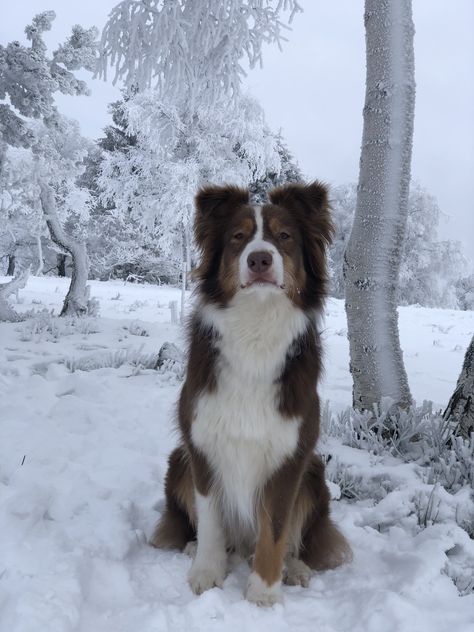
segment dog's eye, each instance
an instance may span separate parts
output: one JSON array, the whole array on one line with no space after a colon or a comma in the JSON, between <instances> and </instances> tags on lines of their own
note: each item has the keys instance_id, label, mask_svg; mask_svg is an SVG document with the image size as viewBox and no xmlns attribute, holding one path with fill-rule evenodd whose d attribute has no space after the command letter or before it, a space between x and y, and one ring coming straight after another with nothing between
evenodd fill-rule
<instances>
[{"instance_id":1,"label":"dog's eye","mask_svg":"<svg viewBox=\"0 0 474 632\"><path fill-rule=\"evenodd\" d=\"M281 232L279 235L280 239L282 240L286 240L290 238L290 236L289 234L285 232Z\"/></svg>"},{"instance_id":2,"label":"dog's eye","mask_svg":"<svg viewBox=\"0 0 474 632\"><path fill-rule=\"evenodd\" d=\"M235 240L240 241L244 239L244 233L240 231L233 235L233 237Z\"/></svg>"}]
</instances>

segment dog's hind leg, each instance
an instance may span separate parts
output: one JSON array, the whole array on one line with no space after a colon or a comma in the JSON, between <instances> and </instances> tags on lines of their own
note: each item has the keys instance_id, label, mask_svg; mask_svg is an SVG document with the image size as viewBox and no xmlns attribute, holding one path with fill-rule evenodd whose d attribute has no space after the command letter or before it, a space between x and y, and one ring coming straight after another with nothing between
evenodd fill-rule
<instances>
[{"instance_id":1,"label":"dog's hind leg","mask_svg":"<svg viewBox=\"0 0 474 632\"><path fill-rule=\"evenodd\" d=\"M301 526L299 552L298 557L310 568L316 570L330 569L352 560L352 551L346 539L330 519L329 508L330 495L324 478L324 465L318 456L314 455L305 473L298 498L295 505L295 515L299 517L299 522Z\"/></svg>"},{"instance_id":2,"label":"dog's hind leg","mask_svg":"<svg viewBox=\"0 0 474 632\"><path fill-rule=\"evenodd\" d=\"M149 541L151 545L157 548L176 548L183 550L189 542L196 538L194 498L194 488L191 470L184 447L178 447L171 454L169 458L165 486L166 508Z\"/></svg>"},{"instance_id":3,"label":"dog's hind leg","mask_svg":"<svg viewBox=\"0 0 474 632\"><path fill-rule=\"evenodd\" d=\"M308 587L311 578L312 572L305 562L291 554L286 557L283 572L283 577L282 579L284 584L296 586Z\"/></svg>"}]
</instances>

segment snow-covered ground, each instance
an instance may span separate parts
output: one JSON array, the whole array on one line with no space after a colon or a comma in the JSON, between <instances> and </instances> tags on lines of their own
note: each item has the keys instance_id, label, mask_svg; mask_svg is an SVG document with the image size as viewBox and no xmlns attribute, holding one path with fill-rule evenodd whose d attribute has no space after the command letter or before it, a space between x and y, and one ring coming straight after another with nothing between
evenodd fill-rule
<instances>
[{"instance_id":1,"label":"snow-covered ground","mask_svg":"<svg viewBox=\"0 0 474 632\"><path fill-rule=\"evenodd\" d=\"M323 438L323 447L344 465L380 487L382 492L357 501L333 501L333 515L354 547L353 564L314 576L308 589L284 587L285 604L265 611L244 601L243 592L249 570L247 564L235 558L222 590L216 588L196 598L185 581L190 559L180 553L156 551L145 542L160 512L167 455L177 440L173 430L174 406L180 386L179 375L171 370L161 372L148 368L164 340L183 346L182 327L171 324L169 302L180 298L177 289L114 282L91 282L92 294L100 300L100 317L73 322L43 313L18 324L0 324L0 631L5 632L128 632L261 631L466 632L474 630L474 543L457 523L469 521L469 489L450 495L423 480L418 465L340 445L333 437ZM428 398L443 408L453 390L474 325L474 313L411 307L400 309L401 337L412 393L419 403ZM336 413L351 403L351 390L344 309L342 301L329 300L325 325L325 379L320 393ZM31 278L15 306L18 311L59 309L69 280L53 278ZM426 499L435 499L437 512L426 512Z\"/></svg>"}]
</instances>

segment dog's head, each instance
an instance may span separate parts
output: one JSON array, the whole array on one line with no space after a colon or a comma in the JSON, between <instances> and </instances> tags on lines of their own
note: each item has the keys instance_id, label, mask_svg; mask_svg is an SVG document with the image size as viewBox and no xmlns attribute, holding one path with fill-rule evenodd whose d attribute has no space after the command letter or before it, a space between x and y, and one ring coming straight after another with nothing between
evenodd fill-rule
<instances>
[{"instance_id":1,"label":"dog's head","mask_svg":"<svg viewBox=\"0 0 474 632\"><path fill-rule=\"evenodd\" d=\"M329 209L326 187L317 181L309 185L295 184L280 187L269 192L269 203L261 205L250 205L248 191L233 186L207 187L200 190L196 197L195 239L202 252L202 260L196 274L200 282L200 291L206 300L224 306L239 292L254 293L257 298L266 296L270 293L285 293L294 304L303 309L319 308L326 292L327 275L326 266L326 247L330 243L333 230Z\"/></svg>"}]
</instances>

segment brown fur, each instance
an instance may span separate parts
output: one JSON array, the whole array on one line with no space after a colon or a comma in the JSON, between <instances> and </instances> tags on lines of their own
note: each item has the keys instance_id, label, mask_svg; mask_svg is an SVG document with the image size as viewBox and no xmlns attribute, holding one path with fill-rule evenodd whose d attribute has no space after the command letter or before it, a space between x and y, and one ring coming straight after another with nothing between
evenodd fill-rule
<instances>
[{"instance_id":1,"label":"brown fur","mask_svg":"<svg viewBox=\"0 0 474 632\"><path fill-rule=\"evenodd\" d=\"M183 550L187 543L196 538L194 502L194 486L185 449L181 447L174 450L171 454L168 461L168 469L165 482L166 509L163 518L158 525L150 541L151 545L158 548L176 548Z\"/></svg>"},{"instance_id":2,"label":"brown fur","mask_svg":"<svg viewBox=\"0 0 474 632\"><path fill-rule=\"evenodd\" d=\"M324 465L319 457L313 455L305 472L295 510L297 515L300 511L305 517L301 533L299 556L311 569L322 570L333 568L352 559L351 549L344 537L337 529L332 522L329 515L329 505L330 497L324 475Z\"/></svg>"},{"instance_id":3,"label":"brown fur","mask_svg":"<svg viewBox=\"0 0 474 632\"><path fill-rule=\"evenodd\" d=\"M253 569L270 585L281 577L284 558L288 551L314 569L331 568L350 559L350 547L329 518L329 494L324 477L324 466L314 452L319 430L319 400L316 389L321 371L321 349L319 335L314 325L309 325L307 331L291 344L278 383L280 390L277 408L290 422L296 418L301 419L297 449L265 483L258 510L259 526ZM218 336L196 313L190 323L188 369L179 404L179 425L182 443L171 455L165 484L166 510L152 538L152 544L158 547L176 546L181 549L196 535L194 489L206 496L214 483L212 470L206 458L191 442L191 427L196 399L202 392L211 392L217 388ZM326 188L321 183L315 182L308 185L289 185L274 190L269 194L270 204L264 205L262 211L264 239L274 243L284 260L284 290L295 305L309 314L322 309L327 284L326 249L333 233ZM195 239L202 253L201 263L195 274L201 299L224 309L239 288L238 258L257 229L247 190L234 187L206 187L196 195Z\"/></svg>"},{"instance_id":4,"label":"brown fur","mask_svg":"<svg viewBox=\"0 0 474 632\"><path fill-rule=\"evenodd\" d=\"M260 510L259 527L259 534L255 550L253 569L268 585L272 585L281 578L284 559L287 548L287 539L288 525L279 533L277 538L275 538L273 522L271 512L268 512L264 502Z\"/></svg>"},{"instance_id":5,"label":"brown fur","mask_svg":"<svg viewBox=\"0 0 474 632\"><path fill-rule=\"evenodd\" d=\"M179 401L179 426L181 434L194 478L194 482L199 493L207 495L212 482L212 474L211 469L204 455L195 448L191 440L191 432L192 414L195 398L201 393L206 391L211 392L216 389L216 381L215 366L218 354L216 346L216 336L210 328L203 325L199 319L195 317L190 324L188 335L189 339L189 351L187 377L182 389Z\"/></svg>"},{"instance_id":6,"label":"brown fur","mask_svg":"<svg viewBox=\"0 0 474 632\"><path fill-rule=\"evenodd\" d=\"M270 192L269 197L273 205L289 210L299 224L303 226L302 234L302 255L307 278L300 295L300 304L304 309L310 307L320 310L327 292L327 275L326 248L330 245L334 231L333 223L330 216L327 189L323 184L316 181L308 185L298 184L283 186Z\"/></svg>"},{"instance_id":7,"label":"brown fur","mask_svg":"<svg viewBox=\"0 0 474 632\"><path fill-rule=\"evenodd\" d=\"M237 290L238 283L227 275L225 269L225 262L232 264L245 246L245 241L251 237L255 230L252 214L252 209L249 205L249 191L230 186L228 187L208 187L200 190L196 197L196 211L194 231L196 242L202 253L201 263L195 271L195 276L199 281L199 287L201 294L211 301L224 306ZM244 232L245 239L239 241L231 237L239 232Z\"/></svg>"}]
</instances>

